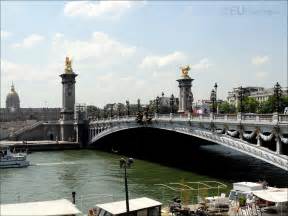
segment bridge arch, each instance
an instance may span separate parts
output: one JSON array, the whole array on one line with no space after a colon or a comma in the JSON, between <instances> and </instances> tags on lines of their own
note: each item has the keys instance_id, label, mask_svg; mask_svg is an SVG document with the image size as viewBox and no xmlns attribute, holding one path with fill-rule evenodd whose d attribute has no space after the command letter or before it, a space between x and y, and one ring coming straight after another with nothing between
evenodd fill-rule
<instances>
[{"instance_id":1,"label":"bridge arch","mask_svg":"<svg viewBox=\"0 0 288 216\"><path fill-rule=\"evenodd\" d=\"M247 134L238 131L236 126L230 131L222 127L215 127L213 131L211 128L211 124L206 124L205 127L199 127L199 125L192 124L188 121L184 121L172 122L168 120L166 121L154 121L153 123L147 124L146 123L142 124L136 123L134 119L133 121L113 122L114 121L94 125L95 128L103 128L104 124L104 129L100 132L93 136L89 137L89 145L95 143L99 140L114 133L125 130L140 128L152 128L170 131L191 136L227 147L251 156L259 159L274 165L288 171L288 156L284 155L280 155L274 152L260 146L252 144L248 142L243 139L235 138L233 134L239 133L239 137L255 136L254 132ZM222 133L225 131L225 134Z\"/></svg>"}]
</instances>

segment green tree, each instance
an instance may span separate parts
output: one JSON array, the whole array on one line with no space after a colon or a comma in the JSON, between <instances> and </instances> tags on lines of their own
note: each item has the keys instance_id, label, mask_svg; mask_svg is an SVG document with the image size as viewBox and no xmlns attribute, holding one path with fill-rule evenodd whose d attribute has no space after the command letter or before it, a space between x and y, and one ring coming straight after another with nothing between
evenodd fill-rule
<instances>
[{"instance_id":1,"label":"green tree","mask_svg":"<svg viewBox=\"0 0 288 216\"><path fill-rule=\"evenodd\" d=\"M235 113L236 111L236 109L234 105L230 104L226 101L218 105L219 112L222 113L226 113L224 114L229 113Z\"/></svg>"},{"instance_id":2,"label":"green tree","mask_svg":"<svg viewBox=\"0 0 288 216\"><path fill-rule=\"evenodd\" d=\"M259 102L254 98L248 97L244 97L242 102L243 110L244 113L256 113L258 111L259 107ZM240 112L241 108L240 110L240 100L237 107L238 112Z\"/></svg>"},{"instance_id":3,"label":"green tree","mask_svg":"<svg viewBox=\"0 0 288 216\"><path fill-rule=\"evenodd\" d=\"M276 98L274 96L270 96L267 101L260 103L259 108L259 113L272 113L276 110L275 108L276 102ZM279 112L282 113L284 112L284 108L287 107L288 107L288 96L281 96L279 102Z\"/></svg>"}]
</instances>

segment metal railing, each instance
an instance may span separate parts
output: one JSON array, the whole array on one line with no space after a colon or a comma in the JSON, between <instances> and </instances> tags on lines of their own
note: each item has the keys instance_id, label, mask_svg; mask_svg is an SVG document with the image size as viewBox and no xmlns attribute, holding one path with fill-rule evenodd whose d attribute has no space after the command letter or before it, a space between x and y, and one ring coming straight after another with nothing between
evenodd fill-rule
<instances>
[{"instance_id":1,"label":"metal railing","mask_svg":"<svg viewBox=\"0 0 288 216\"><path fill-rule=\"evenodd\" d=\"M197 120L201 120L205 121L209 120L226 121L224 122L235 121L240 120L246 122L244 121L266 122L271 122L275 121L284 122L284 123L288 122L288 115L280 114L279 114L277 119L273 114L248 114L242 113L241 118L235 114L213 114L215 115L201 114L194 115L186 114L155 114L154 116L150 116L154 119L181 120L191 120L189 121ZM106 122L125 121L129 120L130 121L134 119L135 120L136 119L136 115L131 115L127 116L115 116L110 118L92 119L89 121L96 122Z\"/></svg>"}]
</instances>

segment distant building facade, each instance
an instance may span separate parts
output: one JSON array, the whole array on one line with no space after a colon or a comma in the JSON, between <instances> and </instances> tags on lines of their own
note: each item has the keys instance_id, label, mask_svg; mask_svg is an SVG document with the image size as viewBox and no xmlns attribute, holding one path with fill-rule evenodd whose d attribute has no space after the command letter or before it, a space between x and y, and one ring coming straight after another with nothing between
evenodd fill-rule
<instances>
[{"instance_id":1,"label":"distant building facade","mask_svg":"<svg viewBox=\"0 0 288 216\"><path fill-rule=\"evenodd\" d=\"M14 111L18 111L20 108L20 101L18 93L15 90L14 84L12 84L10 92L7 94L6 99L6 109L7 109L13 112Z\"/></svg>"},{"instance_id":2,"label":"distant building facade","mask_svg":"<svg viewBox=\"0 0 288 216\"><path fill-rule=\"evenodd\" d=\"M60 108L21 108L20 105L20 98L17 92L16 92L14 84L12 84L10 92L7 94L6 99L6 108L0 108L0 122L19 121L31 120L44 121L58 120L60 117Z\"/></svg>"},{"instance_id":3,"label":"distant building facade","mask_svg":"<svg viewBox=\"0 0 288 216\"><path fill-rule=\"evenodd\" d=\"M259 102L263 102L268 100L269 97L273 96L274 92L274 90L273 88L269 88L265 89L264 87L242 87L243 90L243 96L246 97L250 97L255 99ZM240 89L241 87L236 87L238 88L233 88L233 90L229 92L228 91L228 95L227 100L229 104L234 104L232 105L238 106L240 95ZM282 95L287 96L287 87L283 88L282 89Z\"/></svg>"},{"instance_id":4,"label":"distant building facade","mask_svg":"<svg viewBox=\"0 0 288 216\"><path fill-rule=\"evenodd\" d=\"M267 88L269 89L264 89L261 91L253 92L248 96L254 98L259 102L262 102L267 101L269 97L273 96L274 93L274 89L272 88ZM287 93L288 88L286 87L287 88L282 88L282 94L283 96L287 96L288 95L288 91Z\"/></svg>"}]
</instances>

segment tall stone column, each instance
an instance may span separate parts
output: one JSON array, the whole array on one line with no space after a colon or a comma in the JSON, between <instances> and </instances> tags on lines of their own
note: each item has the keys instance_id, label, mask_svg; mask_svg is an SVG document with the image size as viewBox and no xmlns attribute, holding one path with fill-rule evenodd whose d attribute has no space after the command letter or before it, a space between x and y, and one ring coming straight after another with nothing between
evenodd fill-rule
<instances>
[{"instance_id":1,"label":"tall stone column","mask_svg":"<svg viewBox=\"0 0 288 216\"><path fill-rule=\"evenodd\" d=\"M191 89L192 85L192 81L195 79L191 79L188 73L190 69L189 65L185 67L182 67L181 70L182 74L181 75L181 79L178 79L179 87L180 92L179 93L179 107L178 112L181 113L187 113L191 112L192 108L193 96Z\"/></svg>"},{"instance_id":2,"label":"tall stone column","mask_svg":"<svg viewBox=\"0 0 288 216\"><path fill-rule=\"evenodd\" d=\"M276 146L276 153L278 154L282 154L282 143L280 138L278 134L275 136Z\"/></svg>"},{"instance_id":3,"label":"tall stone column","mask_svg":"<svg viewBox=\"0 0 288 216\"><path fill-rule=\"evenodd\" d=\"M74 119L75 97L75 85L76 81L75 79L77 75L73 72L72 65L72 60L70 60L67 56L66 58L65 65L65 69L64 73L59 76L62 78L62 104L60 121L61 139L63 141L73 141L71 140L75 139L74 124Z\"/></svg>"},{"instance_id":4,"label":"tall stone column","mask_svg":"<svg viewBox=\"0 0 288 216\"><path fill-rule=\"evenodd\" d=\"M262 146L262 142L260 134L262 132L258 131L257 134L256 138L257 140L257 146L261 147Z\"/></svg>"}]
</instances>

